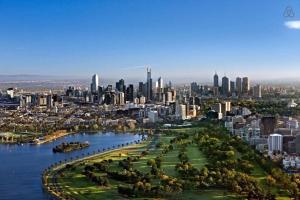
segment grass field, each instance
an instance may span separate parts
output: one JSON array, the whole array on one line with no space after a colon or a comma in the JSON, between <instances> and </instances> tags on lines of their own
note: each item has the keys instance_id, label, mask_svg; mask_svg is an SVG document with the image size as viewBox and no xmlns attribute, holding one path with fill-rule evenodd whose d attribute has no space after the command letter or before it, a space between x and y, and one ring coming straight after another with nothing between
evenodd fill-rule
<instances>
[{"instance_id":1,"label":"grass field","mask_svg":"<svg viewBox=\"0 0 300 200\"><path fill-rule=\"evenodd\" d=\"M77 163L74 170L66 170L58 177L58 183L65 193L76 196L76 199L123 199L117 192L117 186L124 183L111 179L110 180L110 187L101 187L97 186L81 174L84 166L79 163ZM140 152L145 151L150 143L148 140L147 142L118 150L112 152L107 154L103 154L93 158L84 161L85 164L99 162L105 159L111 159L115 161L121 160L130 156L136 156L140 155ZM169 152L163 156L162 165L162 169L168 176L177 177L178 175L175 169L175 165L180 162L178 158L179 149L175 146L174 150ZM201 169L207 162L205 157L194 143L187 148L187 152L190 162L197 168ZM138 161L133 163L133 168L145 173L150 172L150 168L147 164L148 159L153 159L161 153L163 147L151 149L149 154L143 157ZM201 199L217 199L223 195L223 191L205 191L203 192L186 192L177 197L180 199L194 199L197 197L201 197ZM161 135L156 143L161 142L168 144L169 142L174 136ZM117 170L121 170L117 162L113 162L110 166L110 169ZM183 132L183 129L178 129L178 132Z\"/></svg>"},{"instance_id":2,"label":"grass field","mask_svg":"<svg viewBox=\"0 0 300 200\"><path fill-rule=\"evenodd\" d=\"M114 161L109 165L109 169L115 171L121 171L122 169L117 162L129 157L139 156L143 150L144 151L149 150L149 153L137 161L133 162L133 168L145 174L151 172L151 167L146 164L149 159L154 159L161 154L162 158L161 169L166 175L176 178L180 177L178 173L175 169L176 164L180 163L178 156L180 149L176 144L173 144L174 149L162 155L162 151L170 142L177 134L162 134L156 138L153 146L153 141L146 141L143 143L134 145L99 155L74 164L74 169L64 170L58 177L57 181L60 187L65 193L75 197L80 200L109 199L126 199L119 194L117 189L118 185L129 185L129 184L109 178L109 186L106 187L102 186L98 186L92 182L82 174L85 165L100 162L104 160L112 159ZM180 194L171 198L174 199L196 199L207 200L211 199L215 200L222 199L238 199L238 197L231 193L225 190L215 189L210 189L208 190L185 190ZM209 162L203 153L198 148L197 144L191 143L186 147L186 153L188 156L189 162L196 168L200 169ZM267 189L266 180L267 173L258 165L256 163L251 175L257 179L262 188ZM174 129L171 131L179 133L187 132L193 134L196 128L187 128L185 129ZM159 148L154 145L162 142L164 145ZM153 179L151 183L159 184L159 180ZM135 198L138 199L150 199L148 198ZM284 200L285 198L277 198Z\"/></svg>"}]
</instances>

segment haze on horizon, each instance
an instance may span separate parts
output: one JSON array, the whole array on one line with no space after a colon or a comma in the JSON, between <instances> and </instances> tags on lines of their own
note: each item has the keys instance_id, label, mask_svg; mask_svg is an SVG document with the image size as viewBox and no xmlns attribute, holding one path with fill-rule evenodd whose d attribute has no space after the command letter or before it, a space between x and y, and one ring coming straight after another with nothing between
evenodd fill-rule
<instances>
[{"instance_id":1,"label":"haze on horizon","mask_svg":"<svg viewBox=\"0 0 300 200\"><path fill-rule=\"evenodd\" d=\"M186 1L178 0L154 1L138 0L105 0L101 1L93 0L88 1L34 0L23 1L19 0L0 0L0 24L2 28L0 34L0 74L32 74L73 77L90 77L94 72L107 79L127 78L132 79L145 79L145 65L151 65L154 77L162 76L167 79L184 80L193 79L209 81L216 70L221 77L225 74L231 78L238 76L248 76L255 80L267 80L285 78L295 79L299 77L300 67L300 5L299 1L265 0L241 1L235 0L227 1L208 0L204 1L190 0ZM294 16L285 16L284 12L287 7L292 7Z\"/></svg>"}]
</instances>

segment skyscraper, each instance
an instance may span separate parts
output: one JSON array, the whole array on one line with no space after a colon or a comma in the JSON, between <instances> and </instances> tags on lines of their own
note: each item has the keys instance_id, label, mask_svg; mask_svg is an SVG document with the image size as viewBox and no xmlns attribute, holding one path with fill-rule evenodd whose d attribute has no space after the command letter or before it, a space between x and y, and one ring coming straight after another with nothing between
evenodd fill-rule
<instances>
[{"instance_id":1,"label":"skyscraper","mask_svg":"<svg viewBox=\"0 0 300 200\"><path fill-rule=\"evenodd\" d=\"M137 94L138 97L143 96L145 96L144 91L144 83L143 82L139 82L138 89L138 96Z\"/></svg>"},{"instance_id":2,"label":"skyscraper","mask_svg":"<svg viewBox=\"0 0 300 200\"><path fill-rule=\"evenodd\" d=\"M217 73L216 72L213 78L214 84L213 86L215 87L219 87L219 81Z\"/></svg>"},{"instance_id":3,"label":"skyscraper","mask_svg":"<svg viewBox=\"0 0 300 200\"><path fill-rule=\"evenodd\" d=\"M127 88L126 93L126 101L128 101L133 102L134 96L134 87L131 83Z\"/></svg>"},{"instance_id":4,"label":"skyscraper","mask_svg":"<svg viewBox=\"0 0 300 200\"><path fill-rule=\"evenodd\" d=\"M268 148L269 152L278 151L282 151L283 137L282 135L278 134L274 133L276 134L273 134L269 135L268 140Z\"/></svg>"},{"instance_id":5,"label":"skyscraper","mask_svg":"<svg viewBox=\"0 0 300 200\"><path fill-rule=\"evenodd\" d=\"M242 91L242 79L239 77L237 77L236 80L236 89L237 95L241 95Z\"/></svg>"},{"instance_id":6,"label":"skyscraper","mask_svg":"<svg viewBox=\"0 0 300 200\"><path fill-rule=\"evenodd\" d=\"M159 93L163 92L163 88L164 88L163 84L163 80L160 76L157 81L157 93Z\"/></svg>"},{"instance_id":7,"label":"skyscraper","mask_svg":"<svg viewBox=\"0 0 300 200\"><path fill-rule=\"evenodd\" d=\"M147 101L151 101L152 99L152 83L151 72L151 68L147 68L147 90L146 88L147 94Z\"/></svg>"},{"instance_id":8,"label":"skyscraper","mask_svg":"<svg viewBox=\"0 0 300 200\"><path fill-rule=\"evenodd\" d=\"M124 79L120 79L117 83L116 81L116 89L121 92L125 92L125 88L126 88Z\"/></svg>"},{"instance_id":9,"label":"skyscraper","mask_svg":"<svg viewBox=\"0 0 300 200\"><path fill-rule=\"evenodd\" d=\"M163 79L160 77L159 77L156 83L156 99L161 102L163 99L164 86L163 85Z\"/></svg>"},{"instance_id":10,"label":"skyscraper","mask_svg":"<svg viewBox=\"0 0 300 200\"><path fill-rule=\"evenodd\" d=\"M234 81L230 81L230 91L233 96L233 93L235 93L235 82Z\"/></svg>"},{"instance_id":11,"label":"skyscraper","mask_svg":"<svg viewBox=\"0 0 300 200\"><path fill-rule=\"evenodd\" d=\"M228 79L225 75L222 79L222 95L227 96L229 95L230 90L230 86L229 83L230 85L229 79L229 77Z\"/></svg>"},{"instance_id":12,"label":"skyscraper","mask_svg":"<svg viewBox=\"0 0 300 200\"><path fill-rule=\"evenodd\" d=\"M94 74L92 78L91 88L91 92L92 94L96 94L98 90L99 80L98 75L96 74Z\"/></svg>"},{"instance_id":13,"label":"skyscraper","mask_svg":"<svg viewBox=\"0 0 300 200\"><path fill-rule=\"evenodd\" d=\"M261 92L261 86L259 85L257 85L253 87L253 96L256 98L261 98L262 97Z\"/></svg>"},{"instance_id":14,"label":"skyscraper","mask_svg":"<svg viewBox=\"0 0 300 200\"><path fill-rule=\"evenodd\" d=\"M250 87L250 85L248 77L243 77L242 84L242 92L244 95L248 94Z\"/></svg>"}]
</instances>

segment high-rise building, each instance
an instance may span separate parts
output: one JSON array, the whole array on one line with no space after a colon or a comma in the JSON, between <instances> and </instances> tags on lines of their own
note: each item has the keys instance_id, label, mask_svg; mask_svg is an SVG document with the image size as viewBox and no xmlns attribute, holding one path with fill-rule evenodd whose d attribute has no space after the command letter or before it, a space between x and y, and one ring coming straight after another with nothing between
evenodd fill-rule
<instances>
[{"instance_id":1,"label":"high-rise building","mask_svg":"<svg viewBox=\"0 0 300 200\"><path fill-rule=\"evenodd\" d=\"M242 93L245 95L247 95L249 91L250 87L250 85L249 78L247 77L243 77L242 82Z\"/></svg>"},{"instance_id":2,"label":"high-rise building","mask_svg":"<svg viewBox=\"0 0 300 200\"><path fill-rule=\"evenodd\" d=\"M266 117L262 117L260 123L261 129L261 133L264 135L269 135L274 132L274 131L276 127L277 121L276 117L272 116L264 116Z\"/></svg>"},{"instance_id":3,"label":"high-rise building","mask_svg":"<svg viewBox=\"0 0 300 200\"><path fill-rule=\"evenodd\" d=\"M127 87L126 94L126 101L128 101L133 102L134 98L134 88L132 84L131 84Z\"/></svg>"},{"instance_id":4,"label":"high-rise building","mask_svg":"<svg viewBox=\"0 0 300 200\"><path fill-rule=\"evenodd\" d=\"M125 96L123 92L119 92L118 97L118 104L120 105L124 105L125 103Z\"/></svg>"},{"instance_id":5,"label":"high-rise building","mask_svg":"<svg viewBox=\"0 0 300 200\"><path fill-rule=\"evenodd\" d=\"M242 79L239 77L237 77L236 80L236 91L237 95L241 95L242 93Z\"/></svg>"},{"instance_id":6,"label":"high-rise building","mask_svg":"<svg viewBox=\"0 0 300 200\"><path fill-rule=\"evenodd\" d=\"M153 123L157 122L158 120L158 112L153 110L150 110L148 113L148 117L150 122Z\"/></svg>"},{"instance_id":7,"label":"high-rise building","mask_svg":"<svg viewBox=\"0 0 300 200\"><path fill-rule=\"evenodd\" d=\"M223 102L221 104L221 112L224 114L222 115L226 115L226 113L231 111L231 102L227 101Z\"/></svg>"},{"instance_id":8,"label":"high-rise building","mask_svg":"<svg viewBox=\"0 0 300 200\"><path fill-rule=\"evenodd\" d=\"M176 116L178 119L185 120L187 117L187 105L183 104L178 104L178 103L177 101L176 108Z\"/></svg>"},{"instance_id":9,"label":"high-rise building","mask_svg":"<svg viewBox=\"0 0 300 200\"><path fill-rule=\"evenodd\" d=\"M215 73L213 79L213 84L214 82L213 86L218 88L219 86L219 79L217 73Z\"/></svg>"},{"instance_id":10,"label":"high-rise building","mask_svg":"<svg viewBox=\"0 0 300 200\"><path fill-rule=\"evenodd\" d=\"M199 86L196 82L192 82L190 88L191 86L191 93L193 94L197 94L199 91Z\"/></svg>"},{"instance_id":11,"label":"high-rise building","mask_svg":"<svg viewBox=\"0 0 300 200\"><path fill-rule=\"evenodd\" d=\"M116 89L120 92L124 92L125 94L125 88L126 88L124 79L120 79L117 83L116 81Z\"/></svg>"},{"instance_id":12,"label":"high-rise building","mask_svg":"<svg viewBox=\"0 0 300 200\"><path fill-rule=\"evenodd\" d=\"M143 82L139 82L138 89L138 96L137 94L138 97L143 96L145 96L144 91L144 83Z\"/></svg>"},{"instance_id":13,"label":"high-rise building","mask_svg":"<svg viewBox=\"0 0 300 200\"><path fill-rule=\"evenodd\" d=\"M230 81L230 90L231 94L235 93L235 82L234 81Z\"/></svg>"},{"instance_id":14,"label":"high-rise building","mask_svg":"<svg viewBox=\"0 0 300 200\"><path fill-rule=\"evenodd\" d=\"M278 151L282 151L283 137L282 135L278 134L271 134L270 136L269 134L268 141L268 150L269 152Z\"/></svg>"},{"instance_id":15,"label":"high-rise building","mask_svg":"<svg viewBox=\"0 0 300 200\"><path fill-rule=\"evenodd\" d=\"M230 90L230 86L229 83L230 85L229 79L229 77L228 79L225 75L222 79L222 95L227 96L229 95Z\"/></svg>"},{"instance_id":16,"label":"high-rise building","mask_svg":"<svg viewBox=\"0 0 300 200\"><path fill-rule=\"evenodd\" d=\"M91 89L91 93L96 94L98 89L99 82L99 78L97 74L94 74L92 78Z\"/></svg>"},{"instance_id":17,"label":"high-rise building","mask_svg":"<svg viewBox=\"0 0 300 200\"><path fill-rule=\"evenodd\" d=\"M163 83L163 79L160 77L159 77L156 83L156 100L160 102L162 102L164 98L163 97L164 87Z\"/></svg>"},{"instance_id":18,"label":"high-rise building","mask_svg":"<svg viewBox=\"0 0 300 200\"><path fill-rule=\"evenodd\" d=\"M158 93L162 93L164 88L163 81L163 80L160 76L157 81L157 91Z\"/></svg>"},{"instance_id":19,"label":"high-rise building","mask_svg":"<svg viewBox=\"0 0 300 200\"><path fill-rule=\"evenodd\" d=\"M152 87L152 83L151 72L151 68L147 68L147 85L146 83L147 89L146 88L147 93L145 94L147 94L146 98L147 96L147 101L151 101L152 99L153 94Z\"/></svg>"},{"instance_id":20,"label":"high-rise building","mask_svg":"<svg viewBox=\"0 0 300 200\"><path fill-rule=\"evenodd\" d=\"M257 85L253 87L253 96L256 98L261 98L262 97L261 90L261 86L259 85Z\"/></svg>"}]
</instances>

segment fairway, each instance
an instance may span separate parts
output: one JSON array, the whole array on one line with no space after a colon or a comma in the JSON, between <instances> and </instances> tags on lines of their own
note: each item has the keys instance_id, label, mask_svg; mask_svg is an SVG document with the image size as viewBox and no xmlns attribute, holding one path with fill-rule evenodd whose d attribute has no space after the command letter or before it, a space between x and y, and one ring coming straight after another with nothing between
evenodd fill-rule
<instances>
[{"instance_id":1,"label":"fairway","mask_svg":"<svg viewBox=\"0 0 300 200\"><path fill-rule=\"evenodd\" d=\"M167 188L167 192L159 195L159 199L234 199L239 199L242 197L227 188L219 186L223 184L222 175L224 180L229 177L225 173L235 166L228 166L228 170L224 172L212 163L216 162L220 164L219 160L231 159L230 163L242 158L242 154L235 149L233 154L230 153L233 147L229 145L223 146L228 143L229 136L215 134L212 129L216 132L221 132L225 129L209 127L211 129L195 128L185 128L169 130L165 130L158 134L139 144L135 144L105 153L100 154L71 164L68 169L64 168L56 175L57 170L53 170L49 176L48 183L52 181L51 177L55 176L57 181L56 186L60 188L63 194L80 200L89 199L123 199L129 197L132 199L158 199L153 194L152 190L163 187ZM266 178L267 174L257 163L253 162L253 168L250 175L257 181L257 185L267 191ZM136 191L135 195L129 196L120 194L120 189L124 188L128 191ZM231 176L238 172L243 174L243 169L238 168L231 171ZM214 156L224 152L228 152L215 161ZM271 190L274 194L279 192L278 188L274 187ZM152 188L144 192L138 187L142 187ZM91 179L87 174L87 170L95 178ZM206 132L212 132L212 138L207 136ZM253 179L249 180L251 185ZM133 183L132 179L137 179Z\"/></svg>"}]
</instances>

